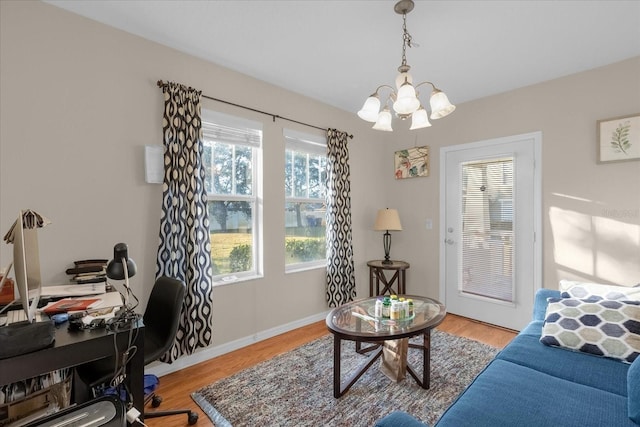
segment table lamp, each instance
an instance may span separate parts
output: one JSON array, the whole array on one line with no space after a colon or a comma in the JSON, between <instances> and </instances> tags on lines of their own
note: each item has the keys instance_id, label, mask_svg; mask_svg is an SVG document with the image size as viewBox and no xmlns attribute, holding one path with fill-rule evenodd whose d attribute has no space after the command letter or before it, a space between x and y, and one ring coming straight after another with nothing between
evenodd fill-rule
<instances>
[{"instance_id":1,"label":"table lamp","mask_svg":"<svg viewBox=\"0 0 640 427\"><path fill-rule=\"evenodd\" d=\"M124 280L125 294L125 307L129 309L129 298L132 294L129 285L129 278L135 275L137 271L137 267L135 263L128 255L128 246L124 243L119 243L114 246L114 256L112 260L107 263L106 273L107 277L114 280Z\"/></svg>"},{"instance_id":2,"label":"table lamp","mask_svg":"<svg viewBox=\"0 0 640 427\"><path fill-rule=\"evenodd\" d=\"M379 209L374 226L374 231L385 231L383 237L383 241L385 256L385 258L382 264L392 264L390 258L391 236L389 231L401 231L402 229L397 209Z\"/></svg>"}]
</instances>

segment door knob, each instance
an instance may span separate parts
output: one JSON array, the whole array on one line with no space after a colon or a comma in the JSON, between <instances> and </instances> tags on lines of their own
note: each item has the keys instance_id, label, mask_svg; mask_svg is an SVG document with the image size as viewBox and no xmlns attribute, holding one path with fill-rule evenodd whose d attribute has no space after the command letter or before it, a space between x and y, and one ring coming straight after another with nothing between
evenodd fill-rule
<instances>
[{"instance_id":1,"label":"door knob","mask_svg":"<svg viewBox=\"0 0 640 427\"><path fill-rule=\"evenodd\" d=\"M445 242L450 245L453 245L455 242L451 239L446 239Z\"/></svg>"}]
</instances>

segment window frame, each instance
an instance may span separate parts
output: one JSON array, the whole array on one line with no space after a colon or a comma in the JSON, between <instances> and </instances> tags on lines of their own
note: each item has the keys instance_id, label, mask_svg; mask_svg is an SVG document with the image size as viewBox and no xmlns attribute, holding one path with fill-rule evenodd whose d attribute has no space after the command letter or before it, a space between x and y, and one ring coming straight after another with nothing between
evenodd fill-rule
<instances>
[{"instance_id":1,"label":"window frame","mask_svg":"<svg viewBox=\"0 0 640 427\"><path fill-rule=\"evenodd\" d=\"M287 157L290 152L307 154L307 184L309 181L309 155L318 155L325 158L325 168L327 163L327 146L326 135L319 136L319 135L302 132L284 128L283 131L283 138L285 142L285 148L284 152L285 160L285 168L289 160ZM285 215L286 209L288 203L302 203L315 204L320 203L326 206L326 180L325 183L325 193L319 197L300 197L295 195L295 186L291 184L291 195L287 194L286 185L287 176L285 171L283 183L285 184ZM322 268L326 268L326 242L325 245L325 255L323 259L293 263L287 263L286 256L284 263L285 269L285 273L289 273ZM309 185L307 185L306 194L308 196L310 191ZM284 237L286 242L287 237L286 230L286 219ZM294 171L292 169L292 180Z\"/></svg>"},{"instance_id":2,"label":"window frame","mask_svg":"<svg viewBox=\"0 0 640 427\"><path fill-rule=\"evenodd\" d=\"M252 268L246 271L217 274L213 275L212 279L214 287L263 277L262 222L262 202L263 175L262 154L264 138L263 124L261 122L202 108L202 136L203 144L217 142L234 146L251 147L251 195L235 194L236 185L235 162L234 160L231 175L233 193L227 194L210 193L207 187L207 202L218 201L246 201L252 206L251 228L252 244ZM259 137L256 141L254 136L248 135L248 130L259 131ZM208 169L211 176L213 176L212 165L203 165ZM214 133L216 128L227 128L221 130L217 137ZM242 141L243 133L247 133L246 141ZM210 243L213 251L213 242Z\"/></svg>"}]
</instances>

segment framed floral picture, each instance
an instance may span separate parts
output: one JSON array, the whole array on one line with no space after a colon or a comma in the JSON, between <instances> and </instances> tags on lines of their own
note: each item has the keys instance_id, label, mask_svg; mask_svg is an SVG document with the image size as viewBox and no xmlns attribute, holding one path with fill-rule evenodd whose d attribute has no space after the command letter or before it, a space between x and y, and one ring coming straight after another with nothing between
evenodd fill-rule
<instances>
[{"instance_id":1,"label":"framed floral picture","mask_svg":"<svg viewBox=\"0 0 640 427\"><path fill-rule=\"evenodd\" d=\"M395 179L402 179L418 177L429 177L429 146L423 146L397 151L395 152L394 161Z\"/></svg>"},{"instance_id":2,"label":"framed floral picture","mask_svg":"<svg viewBox=\"0 0 640 427\"><path fill-rule=\"evenodd\" d=\"M640 113L635 115L625 116L602 120L597 121L597 145L598 163L602 163L615 162L640 159Z\"/></svg>"}]
</instances>

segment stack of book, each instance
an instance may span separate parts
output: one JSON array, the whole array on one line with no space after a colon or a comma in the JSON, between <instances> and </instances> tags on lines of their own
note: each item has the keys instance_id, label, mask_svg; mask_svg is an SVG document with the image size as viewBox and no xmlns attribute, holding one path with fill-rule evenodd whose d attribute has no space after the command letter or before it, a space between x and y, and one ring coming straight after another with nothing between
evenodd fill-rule
<instances>
[{"instance_id":1,"label":"stack of book","mask_svg":"<svg viewBox=\"0 0 640 427\"><path fill-rule=\"evenodd\" d=\"M74 267L66 270L66 274L70 275L70 281L74 283L81 284L97 283L106 282L107 277L106 274L106 267L108 260L104 259L88 259L86 260L82 260L74 261Z\"/></svg>"}]
</instances>

